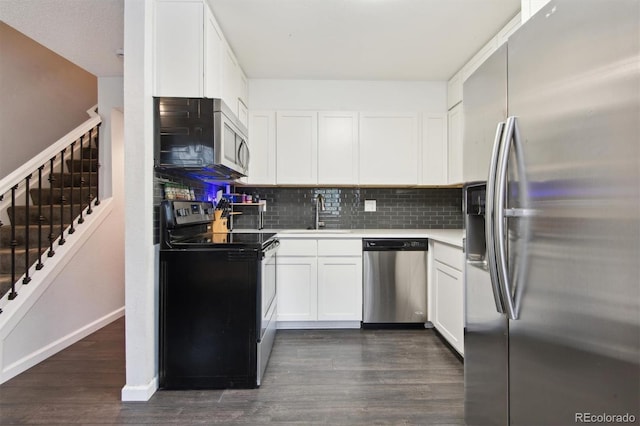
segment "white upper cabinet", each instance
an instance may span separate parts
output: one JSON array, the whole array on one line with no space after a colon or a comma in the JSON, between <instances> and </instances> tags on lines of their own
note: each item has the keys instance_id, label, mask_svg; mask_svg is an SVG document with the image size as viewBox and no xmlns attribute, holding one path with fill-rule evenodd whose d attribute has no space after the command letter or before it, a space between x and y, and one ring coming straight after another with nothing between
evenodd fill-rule
<instances>
[{"instance_id":1,"label":"white upper cabinet","mask_svg":"<svg viewBox=\"0 0 640 426\"><path fill-rule=\"evenodd\" d=\"M237 109L240 76L239 73L239 69L237 61L232 51L229 46L225 44L222 55L222 89L221 98L227 105L227 106L233 110Z\"/></svg>"},{"instance_id":2,"label":"white upper cabinet","mask_svg":"<svg viewBox=\"0 0 640 426\"><path fill-rule=\"evenodd\" d=\"M422 117L422 129L421 164L420 185L446 185L448 182L448 155L447 148L448 142L447 135L448 121L447 114L428 114L424 113Z\"/></svg>"},{"instance_id":3,"label":"white upper cabinet","mask_svg":"<svg viewBox=\"0 0 640 426\"><path fill-rule=\"evenodd\" d=\"M241 99L245 108L248 103L247 81L235 56L225 39L208 5L201 0L155 0L154 62L154 96L195 97L221 98L240 119L242 112Z\"/></svg>"},{"instance_id":4,"label":"white upper cabinet","mask_svg":"<svg viewBox=\"0 0 640 426\"><path fill-rule=\"evenodd\" d=\"M276 113L273 111L252 111L249 116L249 144L251 155L249 166L248 176L246 180L249 184L263 185L272 185L276 184Z\"/></svg>"},{"instance_id":5,"label":"white upper cabinet","mask_svg":"<svg viewBox=\"0 0 640 426\"><path fill-rule=\"evenodd\" d=\"M155 40L154 44L155 60L155 86L154 95L158 96L197 97L203 96L203 62L204 42L203 38L204 6L201 0L192 2L186 1L155 1Z\"/></svg>"},{"instance_id":6,"label":"white upper cabinet","mask_svg":"<svg viewBox=\"0 0 640 426\"><path fill-rule=\"evenodd\" d=\"M211 11L207 8L206 12L205 29L204 82L204 96L210 98L219 97L221 90L221 62L224 43L224 38L219 28Z\"/></svg>"},{"instance_id":7,"label":"white upper cabinet","mask_svg":"<svg viewBox=\"0 0 640 426\"><path fill-rule=\"evenodd\" d=\"M418 113L360 113L359 170L359 183L363 185L416 185L418 181Z\"/></svg>"},{"instance_id":8,"label":"white upper cabinet","mask_svg":"<svg viewBox=\"0 0 640 426\"><path fill-rule=\"evenodd\" d=\"M317 111L277 111L276 142L277 147L276 174L278 184L316 184L318 167L317 154L318 133L317 128Z\"/></svg>"},{"instance_id":9,"label":"white upper cabinet","mask_svg":"<svg viewBox=\"0 0 640 426\"><path fill-rule=\"evenodd\" d=\"M318 117L318 184L358 184L358 114L354 112L319 112Z\"/></svg>"},{"instance_id":10,"label":"white upper cabinet","mask_svg":"<svg viewBox=\"0 0 640 426\"><path fill-rule=\"evenodd\" d=\"M448 112L448 183L452 184L463 183L463 109L463 105L461 102Z\"/></svg>"}]
</instances>

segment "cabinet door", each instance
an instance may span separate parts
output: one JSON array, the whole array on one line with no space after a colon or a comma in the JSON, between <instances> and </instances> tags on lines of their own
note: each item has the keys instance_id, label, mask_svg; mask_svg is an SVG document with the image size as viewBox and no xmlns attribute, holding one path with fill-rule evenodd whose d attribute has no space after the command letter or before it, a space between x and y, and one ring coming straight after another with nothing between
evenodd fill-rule
<instances>
[{"instance_id":1,"label":"cabinet door","mask_svg":"<svg viewBox=\"0 0 640 426\"><path fill-rule=\"evenodd\" d=\"M239 83L239 69L237 61L233 52L225 42L222 54L222 85L221 90L222 99L230 109L237 114L238 91Z\"/></svg>"},{"instance_id":2,"label":"cabinet door","mask_svg":"<svg viewBox=\"0 0 640 426\"><path fill-rule=\"evenodd\" d=\"M204 24L204 5L201 1L159 1L155 3L155 37L154 41L155 85L154 96L198 97L203 97L203 74L204 66L203 62L204 50L203 42Z\"/></svg>"},{"instance_id":3,"label":"cabinet door","mask_svg":"<svg viewBox=\"0 0 640 426\"><path fill-rule=\"evenodd\" d=\"M318 117L318 184L357 184L358 180L358 114L354 112L319 112Z\"/></svg>"},{"instance_id":4,"label":"cabinet door","mask_svg":"<svg viewBox=\"0 0 640 426\"><path fill-rule=\"evenodd\" d=\"M250 113L249 118L249 144L251 155L247 180L251 184L264 184L271 185L276 183L276 115L274 111L255 111Z\"/></svg>"},{"instance_id":5,"label":"cabinet door","mask_svg":"<svg viewBox=\"0 0 640 426\"><path fill-rule=\"evenodd\" d=\"M277 289L277 321L312 321L317 320L317 257L290 257L278 256L276 269Z\"/></svg>"},{"instance_id":6,"label":"cabinet door","mask_svg":"<svg viewBox=\"0 0 640 426\"><path fill-rule=\"evenodd\" d=\"M341 321L362 321L362 256L356 257L318 257L318 320Z\"/></svg>"},{"instance_id":7,"label":"cabinet door","mask_svg":"<svg viewBox=\"0 0 640 426\"><path fill-rule=\"evenodd\" d=\"M423 114L422 127L421 174L420 184L425 185L444 185L448 183L448 179L447 175L448 171L447 138L447 114Z\"/></svg>"},{"instance_id":8,"label":"cabinet door","mask_svg":"<svg viewBox=\"0 0 640 426\"><path fill-rule=\"evenodd\" d=\"M217 24L213 15L210 10L206 7L205 33L204 76L204 85L205 97L212 98L217 98L221 97L221 81L222 79L221 62L224 45L224 38Z\"/></svg>"},{"instance_id":9,"label":"cabinet door","mask_svg":"<svg viewBox=\"0 0 640 426\"><path fill-rule=\"evenodd\" d=\"M317 184L317 113L306 111L278 111L276 127L277 163L276 171L278 184Z\"/></svg>"},{"instance_id":10,"label":"cabinet door","mask_svg":"<svg viewBox=\"0 0 640 426\"><path fill-rule=\"evenodd\" d=\"M453 184L458 183L462 183L463 179L462 171L463 157L463 116L462 112L463 104L462 102L449 111L448 116L448 183Z\"/></svg>"},{"instance_id":11,"label":"cabinet door","mask_svg":"<svg viewBox=\"0 0 640 426\"><path fill-rule=\"evenodd\" d=\"M434 307L435 305L434 325L453 347L462 354L464 353L464 333L463 329L464 315L464 302L463 298L464 294L462 272L436 260L434 261L433 288L433 296L435 299Z\"/></svg>"},{"instance_id":12,"label":"cabinet door","mask_svg":"<svg viewBox=\"0 0 640 426\"><path fill-rule=\"evenodd\" d=\"M360 113L359 169L359 183L365 185L405 184L414 185L418 183L418 115L414 113Z\"/></svg>"}]
</instances>

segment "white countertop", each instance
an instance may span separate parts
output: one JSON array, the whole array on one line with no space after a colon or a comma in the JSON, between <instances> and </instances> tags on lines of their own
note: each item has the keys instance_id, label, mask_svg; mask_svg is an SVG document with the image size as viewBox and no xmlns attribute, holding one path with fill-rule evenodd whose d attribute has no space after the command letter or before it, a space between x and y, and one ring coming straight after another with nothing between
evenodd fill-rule
<instances>
[{"instance_id":1,"label":"white countertop","mask_svg":"<svg viewBox=\"0 0 640 426\"><path fill-rule=\"evenodd\" d=\"M278 233L279 238L291 239L298 238L310 238L312 239L323 238L404 238L409 237L422 238L427 238L458 247L462 247L462 242L464 235L464 229L360 229L338 230L326 229L316 230L294 229L264 229L259 232L273 232ZM237 229L232 232L256 232L256 230L244 229Z\"/></svg>"}]
</instances>

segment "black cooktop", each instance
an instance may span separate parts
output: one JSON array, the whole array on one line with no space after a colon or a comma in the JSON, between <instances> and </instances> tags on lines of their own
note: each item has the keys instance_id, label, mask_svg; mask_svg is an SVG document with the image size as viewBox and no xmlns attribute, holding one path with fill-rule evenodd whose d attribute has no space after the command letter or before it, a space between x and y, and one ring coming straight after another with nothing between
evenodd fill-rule
<instances>
[{"instance_id":1,"label":"black cooktop","mask_svg":"<svg viewBox=\"0 0 640 426\"><path fill-rule=\"evenodd\" d=\"M268 232L244 233L236 233L232 232L224 233L214 233L208 232L186 238L178 239L170 242L173 247L194 248L199 247L224 248L262 249L271 244L276 234Z\"/></svg>"}]
</instances>

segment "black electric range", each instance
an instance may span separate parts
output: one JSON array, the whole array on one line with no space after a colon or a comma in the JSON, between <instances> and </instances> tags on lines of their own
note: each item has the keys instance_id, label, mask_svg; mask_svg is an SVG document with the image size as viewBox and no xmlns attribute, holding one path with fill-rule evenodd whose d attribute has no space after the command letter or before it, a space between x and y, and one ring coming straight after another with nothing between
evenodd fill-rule
<instances>
[{"instance_id":1,"label":"black electric range","mask_svg":"<svg viewBox=\"0 0 640 426\"><path fill-rule=\"evenodd\" d=\"M211 202L183 201L164 201L160 210L160 347L159 384L161 389L201 389L254 388L259 386L267 364L276 332L276 254L279 243L274 233L262 232L238 233L211 233L214 208Z\"/></svg>"},{"instance_id":2,"label":"black electric range","mask_svg":"<svg viewBox=\"0 0 640 426\"><path fill-rule=\"evenodd\" d=\"M266 232L247 233L243 232L234 232L220 233L206 232L187 237L175 238L169 244L174 248L195 248L236 249L263 250L276 241L275 237L276 233Z\"/></svg>"}]
</instances>

